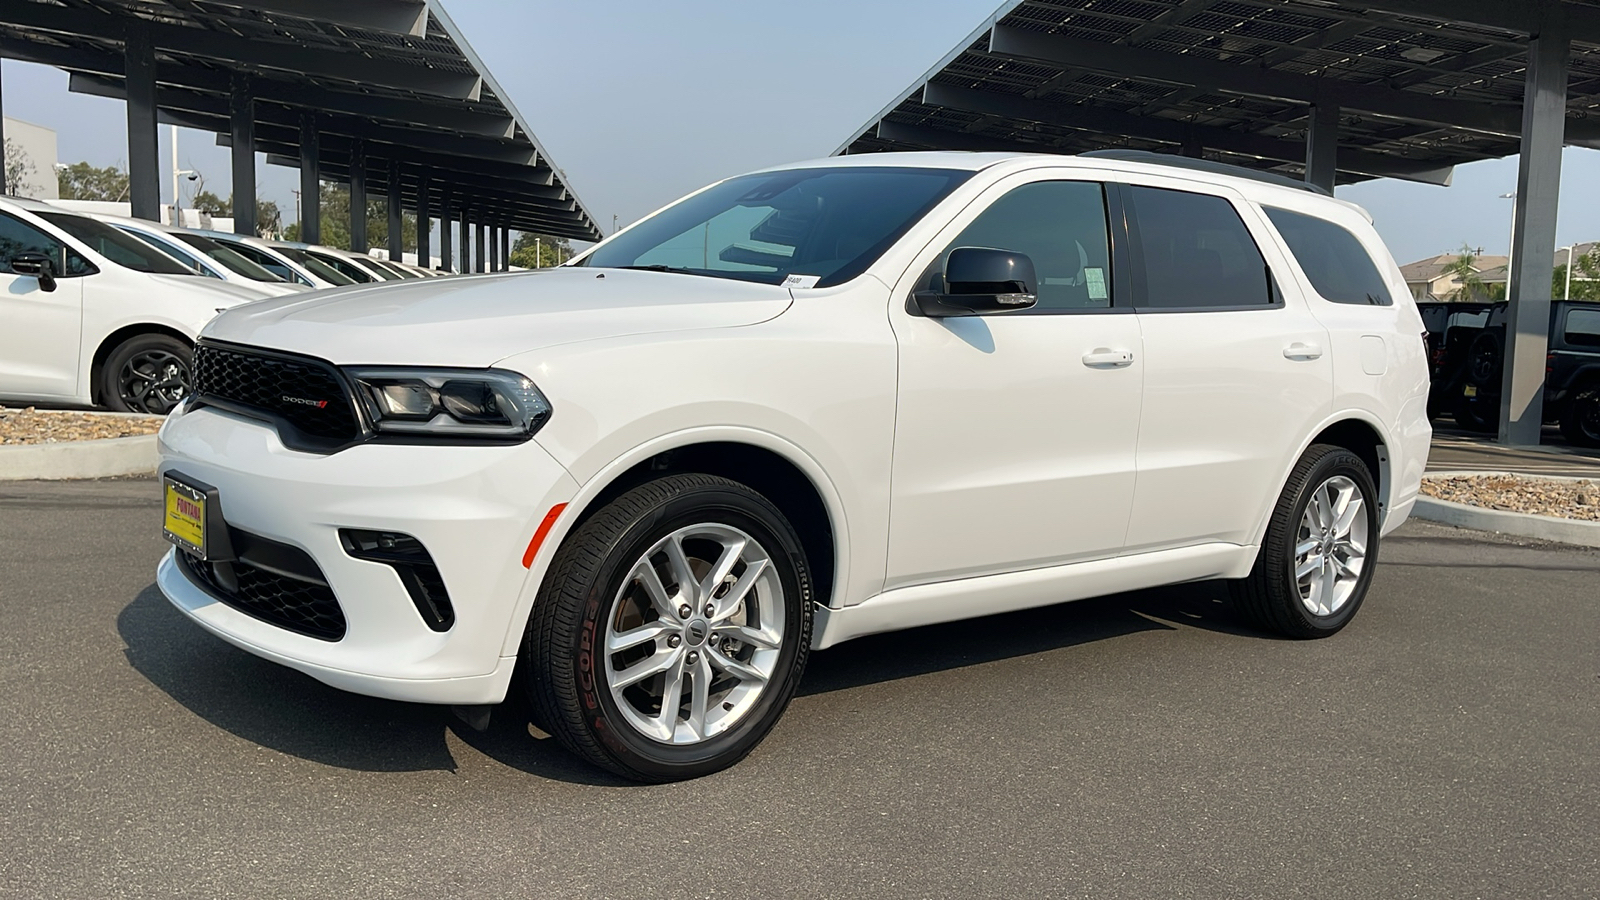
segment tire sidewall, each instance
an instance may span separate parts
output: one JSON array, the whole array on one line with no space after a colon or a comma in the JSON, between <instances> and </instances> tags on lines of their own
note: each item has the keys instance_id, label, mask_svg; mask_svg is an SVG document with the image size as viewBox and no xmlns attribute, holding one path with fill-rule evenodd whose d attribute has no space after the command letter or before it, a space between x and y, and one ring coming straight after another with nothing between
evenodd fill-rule
<instances>
[{"instance_id":1,"label":"tire sidewall","mask_svg":"<svg viewBox=\"0 0 1600 900\"><path fill-rule=\"evenodd\" d=\"M1293 497L1292 512L1284 524L1285 533L1280 536L1279 545L1285 548L1286 559L1275 561L1277 584L1290 614L1301 628L1311 635L1330 635L1340 630L1352 619L1364 600L1376 567L1381 540L1377 490L1367 466L1358 456L1346 450L1339 449L1327 454L1310 469ZM1304 607L1293 573L1294 559L1293 554L1300 522L1315 493L1326 481L1341 475L1351 478L1362 493L1364 504L1363 513L1367 518L1369 536L1361 574L1351 598L1337 611L1327 616L1316 616Z\"/></svg>"},{"instance_id":2,"label":"tire sidewall","mask_svg":"<svg viewBox=\"0 0 1600 900\"><path fill-rule=\"evenodd\" d=\"M99 373L99 389L102 404L108 409L119 412L143 412L133 409L123 402L121 395L121 371L131 358L139 352L149 349L165 349L185 359L190 381L186 388L186 393L192 389L193 371L193 348L177 338L164 334L141 334L130 338L117 345L107 357Z\"/></svg>"},{"instance_id":3,"label":"tire sidewall","mask_svg":"<svg viewBox=\"0 0 1600 900\"><path fill-rule=\"evenodd\" d=\"M795 691L809 640L810 586L798 537L777 512L737 490L713 487L686 491L672 497L629 525L607 549L596 576L582 596L582 610L572 655L576 669L577 700L584 725L608 753L619 758L625 765L653 778L689 778L723 769L749 753L774 725ZM712 739L687 746L662 744L637 733L622 714L605 680L604 636L606 623L622 581L649 547L677 528L710 522L732 526L755 538L769 554L786 596L784 640L772 680L755 706L734 727Z\"/></svg>"}]
</instances>

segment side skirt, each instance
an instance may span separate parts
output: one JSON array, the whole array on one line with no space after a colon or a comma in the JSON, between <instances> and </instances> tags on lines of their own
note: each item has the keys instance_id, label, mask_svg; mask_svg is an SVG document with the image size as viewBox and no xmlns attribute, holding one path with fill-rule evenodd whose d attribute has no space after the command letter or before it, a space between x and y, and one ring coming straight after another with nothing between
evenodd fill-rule
<instances>
[{"instance_id":1,"label":"side skirt","mask_svg":"<svg viewBox=\"0 0 1600 900\"><path fill-rule=\"evenodd\" d=\"M861 636L1000 613L1164 585L1221 578L1240 578L1248 574L1259 548L1225 543L1206 544L1044 568L899 588L873 596L857 605L836 609L816 606L813 649L824 649Z\"/></svg>"}]
</instances>

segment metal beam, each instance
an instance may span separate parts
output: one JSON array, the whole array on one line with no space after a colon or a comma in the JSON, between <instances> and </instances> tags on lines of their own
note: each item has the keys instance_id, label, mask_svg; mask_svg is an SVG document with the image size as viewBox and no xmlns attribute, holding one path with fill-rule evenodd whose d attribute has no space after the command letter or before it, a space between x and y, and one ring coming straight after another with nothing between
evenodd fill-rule
<instances>
[{"instance_id":1,"label":"metal beam","mask_svg":"<svg viewBox=\"0 0 1600 900\"><path fill-rule=\"evenodd\" d=\"M1340 109L1336 104L1324 103L1312 107L1305 143L1305 182L1332 192L1337 180L1339 119Z\"/></svg>"},{"instance_id":2,"label":"metal beam","mask_svg":"<svg viewBox=\"0 0 1600 900\"><path fill-rule=\"evenodd\" d=\"M464 274L471 272L471 228L469 222L469 210L464 202L460 210L458 271Z\"/></svg>"},{"instance_id":3,"label":"metal beam","mask_svg":"<svg viewBox=\"0 0 1600 900\"><path fill-rule=\"evenodd\" d=\"M40 31L122 41L130 21L146 29L151 45L168 52L219 62L231 68L242 65L363 84L379 84L390 88L463 100L478 100L483 80L479 76L374 58L341 50L314 48L283 41L271 41L242 37L211 29L166 24L133 17L108 14L86 7L69 7L32 3L9 3L5 13L6 22Z\"/></svg>"},{"instance_id":4,"label":"metal beam","mask_svg":"<svg viewBox=\"0 0 1600 900\"><path fill-rule=\"evenodd\" d=\"M132 216L158 222L160 218L160 177L158 159L156 84L156 61L148 30L133 22L127 29L125 36L126 105L128 153L129 194Z\"/></svg>"},{"instance_id":5,"label":"metal beam","mask_svg":"<svg viewBox=\"0 0 1600 900\"><path fill-rule=\"evenodd\" d=\"M480 273L487 271L485 255L485 224L480 220L475 227L475 246L474 271Z\"/></svg>"},{"instance_id":6,"label":"metal beam","mask_svg":"<svg viewBox=\"0 0 1600 900\"><path fill-rule=\"evenodd\" d=\"M1311 76L1253 65L1240 65L1014 28L997 24L991 31L990 52L999 56L1040 61L1059 66L1074 66L1131 78L1202 87L1207 90L1312 104L1326 101L1374 115L1434 123L1500 135L1517 135L1519 124L1515 111L1476 102L1447 99L1375 85Z\"/></svg>"},{"instance_id":7,"label":"metal beam","mask_svg":"<svg viewBox=\"0 0 1600 900\"><path fill-rule=\"evenodd\" d=\"M1563 30L1569 39L1600 44L1600 8L1551 0L1423 0L1339 0L1339 5L1367 12L1397 14L1432 19L1446 23L1464 23L1487 26L1537 36L1544 25L1543 15L1546 11L1558 8L1566 20Z\"/></svg>"},{"instance_id":8,"label":"metal beam","mask_svg":"<svg viewBox=\"0 0 1600 900\"><path fill-rule=\"evenodd\" d=\"M300 226L300 240L314 244L320 242L320 191L318 135L316 117L314 113L307 112L302 115L299 149L300 161Z\"/></svg>"},{"instance_id":9,"label":"metal beam","mask_svg":"<svg viewBox=\"0 0 1600 900\"><path fill-rule=\"evenodd\" d=\"M387 182L387 248L390 258L398 261L401 257L403 249L403 223L401 189L400 165L397 160L390 160Z\"/></svg>"},{"instance_id":10,"label":"metal beam","mask_svg":"<svg viewBox=\"0 0 1600 900\"><path fill-rule=\"evenodd\" d=\"M1539 36L1530 40L1523 106L1524 117L1509 277L1499 435L1501 444L1535 446L1541 442L1542 409L1549 331L1563 134L1565 126L1570 44L1559 7L1540 24Z\"/></svg>"},{"instance_id":11,"label":"metal beam","mask_svg":"<svg viewBox=\"0 0 1600 900\"><path fill-rule=\"evenodd\" d=\"M439 218L440 232L440 268L447 272L453 271L453 258L451 193L447 185L441 192L440 199L440 214Z\"/></svg>"},{"instance_id":12,"label":"metal beam","mask_svg":"<svg viewBox=\"0 0 1600 900\"><path fill-rule=\"evenodd\" d=\"M417 219L417 234L416 238L418 265L424 268L432 268L431 259L431 188L429 174L424 170L419 176L418 181L416 207Z\"/></svg>"},{"instance_id":13,"label":"metal beam","mask_svg":"<svg viewBox=\"0 0 1600 900\"><path fill-rule=\"evenodd\" d=\"M369 250L367 214L368 210L368 199L366 154L364 145L360 140L352 142L348 158L348 174L350 189L350 249L357 253L365 253Z\"/></svg>"},{"instance_id":14,"label":"metal beam","mask_svg":"<svg viewBox=\"0 0 1600 900\"><path fill-rule=\"evenodd\" d=\"M932 82L924 88L923 104L1073 128L1101 136L1118 135L1172 144L1181 149L1194 141L1205 147L1236 154L1284 162L1303 162L1307 151L1301 142L1156 117L1137 116L1095 107L1027 99L1018 95L970 89ZM1416 161L1369 151L1347 150L1338 157L1339 170L1374 177L1393 177L1433 184L1449 184L1452 168L1433 161ZM987 149L1023 149L1029 145L1019 143L1010 147L987 144ZM941 145L948 149L979 149L986 145L961 146Z\"/></svg>"},{"instance_id":15,"label":"metal beam","mask_svg":"<svg viewBox=\"0 0 1600 900\"><path fill-rule=\"evenodd\" d=\"M254 104L248 79L242 75L235 75L229 101L232 146L231 159L234 232L243 235L257 235L255 159L254 148Z\"/></svg>"},{"instance_id":16,"label":"metal beam","mask_svg":"<svg viewBox=\"0 0 1600 900\"><path fill-rule=\"evenodd\" d=\"M365 30L420 37L426 37L428 12L425 0L341 0L331 3L326 0L213 0L219 4L271 14L280 14L358 28Z\"/></svg>"}]
</instances>

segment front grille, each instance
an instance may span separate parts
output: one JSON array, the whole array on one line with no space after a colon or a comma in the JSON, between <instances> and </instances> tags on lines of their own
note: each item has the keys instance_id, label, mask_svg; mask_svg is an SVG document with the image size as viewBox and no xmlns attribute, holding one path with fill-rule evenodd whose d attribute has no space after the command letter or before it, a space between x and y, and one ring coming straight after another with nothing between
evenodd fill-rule
<instances>
[{"instance_id":1,"label":"front grille","mask_svg":"<svg viewBox=\"0 0 1600 900\"><path fill-rule=\"evenodd\" d=\"M292 433L284 435L286 443L312 444L328 447L357 441L363 433L345 384L332 365L316 359L202 342L195 349L193 372L195 393L202 402L209 400L244 413L256 413L290 427Z\"/></svg>"},{"instance_id":2,"label":"front grille","mask_svg":"<svg viewBox=\"0 0 1600 900\"><path fill-rule=\"evenodd\" d=\"M192 577L207 587L212 595L229 606L274 625L321 640L338 641L345 635L346 620L333 591L325 584L289 577L242 561L224 562L206 562L195 560L180 551L177 558Z\"/></svg>"}]
</instances>

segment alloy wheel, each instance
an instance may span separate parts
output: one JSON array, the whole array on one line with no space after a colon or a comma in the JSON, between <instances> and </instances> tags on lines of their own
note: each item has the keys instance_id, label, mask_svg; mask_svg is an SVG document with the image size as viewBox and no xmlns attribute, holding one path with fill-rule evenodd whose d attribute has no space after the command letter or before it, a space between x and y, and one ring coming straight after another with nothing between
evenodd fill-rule
<instances>
[{"instance_id":1,"label":"alloy wheel","mask_svg":"<svg viewBox=\"0 0 1600 900\"><path fill-rule=\"evenodd\" d=\"M784 637L787 599L768 552L749 534L724 524L705 523L679 528L656 542L634 564L612 602L604 634L605 675L609 692L627 722L644 737L667 744L697 744L728 731L752 710L774 678Z\"/></svg>"},{"instance_id":2,"label":"alloy wheel","mask_svg":"<svg viewBox=\"0 0 1600 900\"><path fill-rule=\"evenodd\" d=\"M1298 530L1292 574L1303 606L1314 616L1330 616L1339 611L1356 591L1367 556L1369 530L1366 500L1360 487L1349 477L1339 475L1328 479L1316 488L1306 505Z\"/></svg>"},{"instance_id":3,"label":"alloy wheel","mask_svg":"<svg viewBox=\"0 0 1600 900\"><path fill-rule=\"evenodd\" d=\"M118 375L119 394L124 404L132 411L163 415L171 411L188 393L190 382L189 363L175 354L162 349L149 349L137 353L125 362Z\"/></svg>"}]
</instances>

